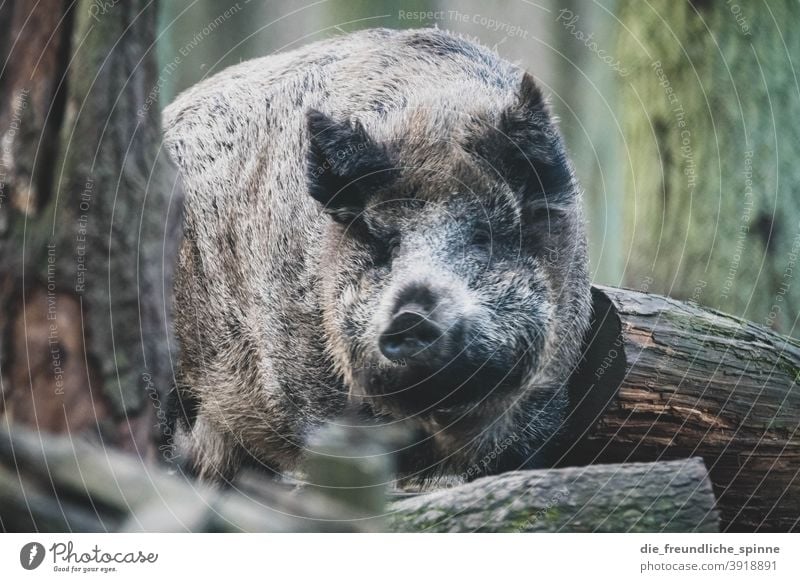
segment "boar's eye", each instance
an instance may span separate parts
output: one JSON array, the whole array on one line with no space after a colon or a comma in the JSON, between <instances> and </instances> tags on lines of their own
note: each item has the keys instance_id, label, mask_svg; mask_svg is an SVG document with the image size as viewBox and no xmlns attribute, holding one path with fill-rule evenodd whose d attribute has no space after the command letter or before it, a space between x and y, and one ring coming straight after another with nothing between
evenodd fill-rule
<instances>
[{"instance_id":1,"label":"boar's eye","mask_svg":"<svg viewBox=\"0 0 800 582\"><path fill-rule=\"evenodd\" d=\"M472 234L469 240L468 252L474 255L482 257L489 260L494 252L494 248L497 243L497 234L485 228L477 228Z\"/></svg>"},{"instance_id":2,"label":"boar's eye","mask_svg":"<svg viewBox=\"0 0 800 582\"><path fill-rule=\"evenodd\" d=\"M480 228L475 230L471 238L470 243L471 247L477 247L483 249L487 249L491 247L493 240L492 233L487 229Z\"/></svg>"},{"instance_id":3,"label":"boar's eye","mask_svg":"<svg viewBox=\"0 0 800 582\"><path fill-rule=\"evenodd\" d=\"M389 263L398 256L400 247L401 240L399 234L374 233L364 228L361 232L363 236L362 240L369 248L375 265L385 265Z\"/></svg>"},{"instance_id":4,"label":"boar's eye","mask_svg":"<svg viewBox=\"0 0 800 582\"><path fill-rule=\"evenodd\" d=\"M562 231L568 223L565 220L567 213L564 207L556 205L537 205L530 205L530 207L524 210L523 223L523 232L526 237L531 237L539 244L551 237Z\"/></svg>"},{"instance_id":5,"label":"boar's eye","mask_svg":"<svg viewBox=\"0 0 800 582\"><path fill-rule=\"evenodd\" d=\"M563 207L553 204L549 204L538 203L530 206L527 213L527 220L532 223L541 224L549 224L559 222L564 215L565 211Z\"/></svg>"},{"instance_id":6,"label":"boar's eye","mask_svg":"<svg viewBox=\"0 0 800 582\"><path fill-rule=\"evenodd\" d=\"M347 226L357 225L361 211L359 208L342 207L338 208L332 207L325 210L337 223Z\"/></svg>"},{"instance_id":7,"label":"boar's eye","mask_svg":"<svg viewBox=\"0 0 800 582\"><path fill-rule=\"evenodd\" d=\"M399 255L400 245L400 240L399 236L393 236L388 240L387 245L387 250L390 257L394 259Z\"/></svg>"}]
</instances>

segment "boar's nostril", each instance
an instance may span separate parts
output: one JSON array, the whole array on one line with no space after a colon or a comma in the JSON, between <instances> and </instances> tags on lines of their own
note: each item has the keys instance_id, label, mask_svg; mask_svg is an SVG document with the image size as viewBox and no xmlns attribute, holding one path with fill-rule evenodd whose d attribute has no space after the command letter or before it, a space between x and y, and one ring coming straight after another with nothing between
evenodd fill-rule
<instances>
[{"instance_id":1,"label":"boar's nostril","mask_svg":"<svg viewBox=\"0 0 800 582\"><path fill-rule=\"evenodd\" d=\"M441 328L427 317L423 312L411 309L403 309L393 317L389 326L381 335L379 339L379 348L383 355L391 360L406 359L427 359L426 349L438 339L442 333Z\"/></svg>"}]
</instances>

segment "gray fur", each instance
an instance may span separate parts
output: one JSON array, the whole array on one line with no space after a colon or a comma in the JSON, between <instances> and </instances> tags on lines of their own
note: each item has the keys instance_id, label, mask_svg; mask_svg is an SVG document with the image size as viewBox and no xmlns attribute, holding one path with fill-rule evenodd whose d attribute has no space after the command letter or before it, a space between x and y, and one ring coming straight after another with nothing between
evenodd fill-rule
<instances>
[{"instance_id":1,"label":"gray fur","mask_svg":"<svg viewBox=\"0 0 800 582\"><path fill-rule=\"evenodd\" d=\"M565 382L578 360L590 310L585 237L578 188L545 105L537 105L528 151L568 170L568 180L555 191L525 194L504 173L507 159L492 159L493 152L516 136L492 135L492 129L511 119L523 100L538 101L538 90L522 81L524 72L490 51L435 28L409 31L369 30L313 44L295 51L245 62L225 70L182 94L165 111L166 144L181 170L186 192L185 233L176 282L176 326L182 348L177 389L188 417L182 424L178 444L204 478L230 477L244 464L264 464L277 471L291 470L300 459L305 439L318 425L339 415L350 398L367 401L377 416L410 419L427 437L412 453L408 471L464 473L502 443L504 462L494 462L476 473L530 465L558 434L567 408ZM440 299L442 319L467 318L465 357L518 364L515 385L487 385L477 404L409 412L387 393L397 372L375 347L399 293L412 282L431 287ZM309 110L346 124L358 120L366 133L393 161L392 179L370 181L369 197L355 213L374 241L360 241L308 193ZM393 241L392 257L378 264L374 246ZM475 232L489 228L490 240L475 242Z\"/></svg>"}]
</instances>

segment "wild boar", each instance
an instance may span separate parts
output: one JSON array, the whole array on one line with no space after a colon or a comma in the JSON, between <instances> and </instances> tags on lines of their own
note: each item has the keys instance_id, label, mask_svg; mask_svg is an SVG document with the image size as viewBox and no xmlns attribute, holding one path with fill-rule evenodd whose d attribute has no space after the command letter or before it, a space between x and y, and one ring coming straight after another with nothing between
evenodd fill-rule
<instances>
[{"instance_id":1,"label":"wild boar","mask_svg":"<svg viewBox=\"0 0 800 582\"><path fill-rule=\"evenodd\" d=\"M359 402L378 418L412 423L421 437L402 457L404 474L463 473L471 476L552 463L553 442L567 438L561 429L568 405L565 382L578 361L591 310L585 232L578 185L560 135L532 76L485 48L436 28L406 31L368 30L312 44L294 51L245 62L225 70L181 94L165 111L166 145L180 170L186 192L185 229L176 282L176 326L181 348L175 403L179 448L202 478L230 478L243 465L260 465L280 473L296 466L310 432L341 413L348 402Z\"/></svg>"}]
</instances>

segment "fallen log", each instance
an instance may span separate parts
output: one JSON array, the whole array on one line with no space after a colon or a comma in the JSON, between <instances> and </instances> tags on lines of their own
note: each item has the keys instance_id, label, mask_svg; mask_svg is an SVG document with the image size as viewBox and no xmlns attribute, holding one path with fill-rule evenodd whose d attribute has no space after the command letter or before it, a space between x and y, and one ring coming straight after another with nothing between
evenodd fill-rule
<instances>
[{"instance_id":1,"label":"fallen log","mask_svg":"<svg viewBox=\"0 0 800 582\"><path fill-rule=\"evenodd\" d=\"M690 303L624 289L598 287L594 289L595 319L582 368L570 388L576 411L571 420L584 437L564 451L561 465L648 462L699 456L706 460L725 531L795 531L800 521L800 395L797 384L800 373L800 343L756 324Z\"/></svg>"},{"instance_id":2,"label":"fallen log","mask_svg":"<svg viewBox=\"0 0 800 582\"><path fill-rule=\"evenodd\" d=\"M714 507L714 498L703 462L697 458L659 463L634 463L623 465L599 465L582 468L509 472L498 476L482 478L468 484L395 502L389 520L389 528L400 531L456 532L717 532L719 523Z\"/></svg>"}]
</instances>

